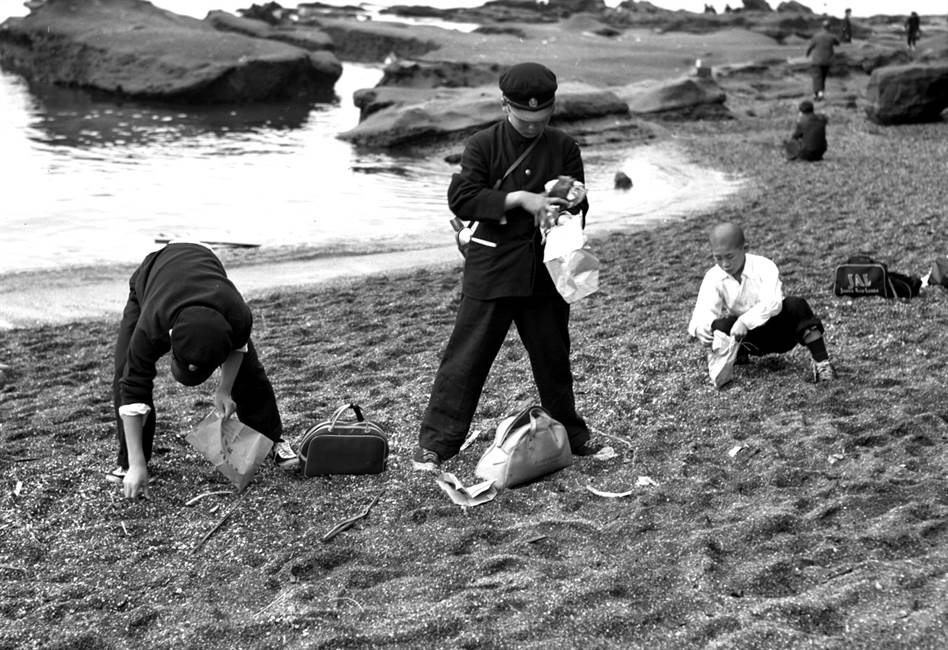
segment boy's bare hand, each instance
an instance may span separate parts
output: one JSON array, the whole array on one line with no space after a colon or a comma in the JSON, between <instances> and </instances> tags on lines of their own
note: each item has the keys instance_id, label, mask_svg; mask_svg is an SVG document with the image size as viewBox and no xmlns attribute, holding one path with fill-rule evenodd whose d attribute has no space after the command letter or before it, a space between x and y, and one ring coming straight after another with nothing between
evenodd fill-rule
<instances>
[{"instance_id":1,"label":"boy's bare hand","mask_svg":"<svg viewBox=\"0 0 948 650\"><path fill-rule=\"evenodd\" d=\"M123 480L124 497L131 499L136 499L140 497L148 498L149 494L148 485L148 472L146 467L141 467L130 466Z\"/></svg>"},{"instance_id":2,"label":"boy's bare hand","mask_svg":"<svg viewBox=\"0 0 948 650\"><path fill-rule=\"evenodd\" d=\"M730 335L737 341L742 341L747 335L749 331L747 327L739 320L735 322L730 331Z\"/></svg>"},{"instance_id":3,"label":"boy's bare hand","mask_svg":"<svg viewBox=\"0 0 948 650\"><path fill-rule=\"evenodd\" d=\"M696 329L696 336L700 342L706 345L711 345L713 342L713 334L712 330L710 326L704 326Z\"/></svg>"},{"instance_id":4,"label":"boy's bare hand","mask_svg":"<svg viewBox=\"0 0 948 650\"><path fill-rule=\"evenodd\" d=\"M214 405L215 409L222 419L226 420L236 412L236 404L230 394L223 393L219 391L216 391L214 397Z\"/></svg>"}]
</instances>

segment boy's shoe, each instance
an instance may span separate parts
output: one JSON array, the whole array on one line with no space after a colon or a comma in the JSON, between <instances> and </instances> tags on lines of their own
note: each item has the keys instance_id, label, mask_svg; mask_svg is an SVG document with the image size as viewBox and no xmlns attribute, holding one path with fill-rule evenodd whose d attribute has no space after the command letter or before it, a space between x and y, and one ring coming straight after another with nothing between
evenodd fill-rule
<instances>
[{"instance_id":1,"label":"boy's shoe","mask_svg":"<svg viewBox=\"0 0 948 650\"><path fill-rule=\"evenodd\" d=\"M275 464L280 470L289 471L297 469L300 463L299 458L288 442L282 440L274 443L271 453Z\"/></svg>"},{"instance_id":2,"label":"boy's shoe","mask_svg":"<svg viewBox=\"0 0 948 650\"><path fill-rule=\"evenodd\" d=\"M812 375L814 383L822 381L829 381L836 380L838 376L834 368L829 360L825 360L817 362L815 360L812 365Z\"/></svg>"},{"instance_id":3,"label":"boy's shoe","mask_svg":"<svg viewBox=\"0 0 948 650\"><path fill-rule=\"evenodd\" d=\"M117 466L114 470L105 473L105 477L107 481L118 484L123 484L127 470ZM156 480L156 476L150 471L149 472L148 483L151 484Z\"/></svg>"},{"instance_id":4,"label":"boy's shoe","mask_svg":"<svg viewBox=\"0 0 948 650\"><path fill-rule=\"evenodd\" d=\"M572 449L572 455L581 457L594 455L602 449L602 445L594 442L592 440L588 440L578 447Z\"/></svg>"},{"instance_id":5,"label":"boy's shoe","mask_svg":"<svg viewBox=\"0 0 948 650\"><path fill-rule=\"evenodd\" d=\"M440 469L441 459L437 453L419 446L415 450L412 457L412 464L414 469L420 471L437 471Z\"/></svg>"}]
</instances>

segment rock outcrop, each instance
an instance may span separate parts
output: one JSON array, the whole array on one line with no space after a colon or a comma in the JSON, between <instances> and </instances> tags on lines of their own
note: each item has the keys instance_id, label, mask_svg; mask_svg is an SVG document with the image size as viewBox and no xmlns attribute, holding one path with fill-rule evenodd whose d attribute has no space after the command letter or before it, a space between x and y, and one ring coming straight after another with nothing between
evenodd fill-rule
<instances>
[{"instance_id":1,"label":"rock outcrop","mask_svg":"<svg viewBox=\"0 0 948 650\"><path fill-rule=\"evenodd\" d=\"M239 17L223 11L210 11L204 20L219 31L239 33L248 36L282 42L310 51L334 51L334 45L331 37L324 32L314 27L270 23L254 18Z\"/></svg>"},{"instance_id":2,"label":"rock outcrop","mask_svg":"<svg viewBox=\"0 0 948 650\"><path fill-rule=\"evenodd\" d=\"M471 63L448 61L409 60L398 60L385 66L382 79L378 82L377 86L392 86L412 88L468 87L488 85L496 82L505 66L495 63Z\"/></svg>"},{"instance_id":3,"label":"rock outcrop","mask_svg":"<svg viewBox=\"0 0 948 650\"><path fill-rule=\"evenodd\" d=\"M146 99L203 103L242 102L290 99L332 98L334 84L341 74L341 65L330 52L312 52L279 42L218 31L205 22L162 10L143 0L49 0L26 17L9 19L0 26L0 65L33 80L87 88Z\"/></svg>"},{"instance_id":4,"label":"rock outcrop","mask_svg":"<svg viewBox=\"0 0 948 650\"><path fill-rule=\"evenodd\" d=\"M777 12L792 13L797 13L814 14L813 10L807 6L794 0L792 0L785 2L780 2L777 7Z\"/></svg>"},{"instance_id":5,"label":"rock outcrop","mask_svg":"<svg viewBox=\"0 0 948 650\"><path fill-rule=\"evenodd\" d=\"M440 43L424 37L425 29L411 29L403 24L367 21L363 22L336 18L320 18L315 20L320 30L329 35L333 41L335 54L344 61L363 62L380 62L392 55L402 58L416 58L440 47Z\"/></svg>"},{"instance_id":6,"label":"rock outcrop","mask_svg":"<svg viewBox=\"0 0 948 650\"><path fill-rule=\"evenodd\" d=\"M866 110L868 117L875 123L886 125L940 121L942 112L948 107L948 63L922 65L917 64L879 68L873 71L866 92L867 105Z\"/></svg>"},{"instance_id":7,"label":"rock outcrop","mask_svg":"<svg viewBox=\"0 0 948 650\"><path fill-rule=\"evenodd\" d=\"M338 135L342 139L367 147L388 147L422 145L435 141L455 138L469 134L501 118L499 90L493 85L476 88L445 88L427 91L393 87L378 87L359 91L354 98L364 117L356 128ZM628 106L612 92L574 83L560 84L553 119L554 124L600 118L606 116L628 116Z\"/></svg>"},{"instance_id":8,"label":"rock outcrop","mask_svg":"<svg viewBox=\"0 0 948 650\"><path fill-rule=\"evenodd\" d=\"M716 118L730 118L730 113L724 105L726 96L722 88L713 79L685 77L678 80L637 83L616 90L617 95L627 102L630 112L639 115L667 119Z\"/></svg>"}]
</instances>

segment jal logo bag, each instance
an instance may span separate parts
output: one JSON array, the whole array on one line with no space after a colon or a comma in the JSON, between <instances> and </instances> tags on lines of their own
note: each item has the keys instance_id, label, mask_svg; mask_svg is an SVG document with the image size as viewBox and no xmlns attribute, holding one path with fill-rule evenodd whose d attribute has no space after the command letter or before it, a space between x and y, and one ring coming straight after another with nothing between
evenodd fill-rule
<instances>
[{"instance_id":1,"label":"jal logo bag","mask_svg":"<svg viewBox=\"0 0 948 650\"><path fill-rule=\"evenodd\" d=\"M365 419L360 407L355 404L345 404L337 409L328 420L310 427L301 438L299 453L305 477L340 474L368 474L381 473L386 467L389 450L387 437L379 425ZM343 420L342 416L348 410L353 410L355 421Z\"/></svg>"},{"instance_id":2,"label":"jal logo bag","mask_svg":"<svg viewBox=\"0 0 948 650\"><path fill-rule=\"evenodd\" d=\"M867 256L852 256L843 264L838 265L835 272L834 291L835 296L848 296L852 297L865 296L874 296L891 297L894 293L890 286L888 275L888 270L885 264L878 262Z\"/></svg>"},{"instance_id":3,"label":"jal logo bag","mask_svg":"<svg viewBox=\"0 0 948 650\"><path fill-rule=\"evenodd\" d=\"M532 406L501 421L497 428L494 442L481 458L476 466L475 475L486 480L493 480L496 488L501 489L522 484L571 465L572 455L565 427L540 406Z\"/></svg>"},{"instance_id":4,"label":"jal logo bag","mask_svg":"<svg viewBox=\"0 0 948 650\"><path fill-rule=\"evenodd\" d=\"M903 298L908 299L919 295L922 283L919 277L890 271L886 264L874 260L866 255L850 257L847 262L836 267L834 283L834 295L856 297L863 296L880 296L886 298Z\"/></svg>"}]
</instances>

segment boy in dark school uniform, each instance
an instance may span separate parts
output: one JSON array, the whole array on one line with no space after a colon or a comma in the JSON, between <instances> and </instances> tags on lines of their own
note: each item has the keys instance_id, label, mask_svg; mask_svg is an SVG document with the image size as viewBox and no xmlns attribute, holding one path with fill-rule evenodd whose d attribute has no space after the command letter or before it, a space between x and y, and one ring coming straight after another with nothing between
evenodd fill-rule
<instances>
[{"instance_id":1,"label":"boy in dark school uniform","mask_svg":"<svg viewBox=\"0 0 948 650\"><path fill-rule=\"evenodd\" d=\"M171 351L171 373L184 386L196 386L204 382L217 368L221 369L220 380L213 397L215 408L225 419L236 413L241 421L272 440L274 459L280 469L295 469L299 460L288 444L282 440L282 425L273 389L251 341L252 313L212 250L199 243L171 243L147 256L130 278L130 291L119 329L115 351L113 398L117 421L118 467L106 475L110 481L123 483L125 497L147 496L149 479L147 464L151 457L156 418L153 397L153 385L159 359Z\"/></svg>"},{"instance_id":2,"label":"boy in dark school uniform","mask_svg":"<svg viewBox=\"0 0 948 650\"><path fill-rule=\"evenodd\" d=\"M553 111L557 81L553 72L539 63L520 63L503 73L499 81L504 119L470 137L461 159L461 171L453 176L448 191L449 208L460 218L480 223L465 258L461 299L454 328L444 351L420 429L419 444L412 458L415 469L433 469L457 454L469 428L488 373L513 322L529 356L541 403L566 428L573 455L592 455L599 447L590 443L588 426L576 411L570 362L569 306L558 293L543 262L542 232L550 227L555 214L567 201L546 195L544 184L563 175L584 182L584 169L578 144L563 132L548 126ZM505 178L505 171L527 150L529 155ZM589 205L585 199L571 211L586 214Z\"/></svg>"}]
</instances>

